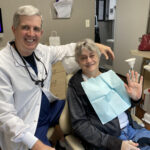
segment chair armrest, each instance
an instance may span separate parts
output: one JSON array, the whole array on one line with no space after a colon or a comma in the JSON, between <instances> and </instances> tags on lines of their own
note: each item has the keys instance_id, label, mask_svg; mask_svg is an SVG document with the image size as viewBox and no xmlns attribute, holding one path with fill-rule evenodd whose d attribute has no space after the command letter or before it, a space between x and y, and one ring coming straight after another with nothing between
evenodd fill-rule
<instances>
[{"instance_id":1,"label":"chair armrest","mask_svg":"<svg viewBox=\"0 0 150 150\"><path fill-rule=\"evenodd\" d=\"M73 150L85 150L81 143L81 141L74 136L73 135L69 135L65 137L66 140L68 144L72 149Z\"/></svg>"},{"instance_id":2,"label":"chair armrest","mask_svg":"<svg viewBox=\"0 0 150 150\"><path fill-rule=\"evenodd\" d=\"M49 129L47 133L47 138L50 139L54 131L54 127L53 127L49 128Z\"/></svg>"},{"instance_id":3,"label":"chair armrest","mask_svg":"<svg viewBox=\"0 0 150 150\"><path fill-rule=\"evenodd\" d=\"M137 122L137 123L143 127L145 126L142 120L140 119L136 116L132 114L131 115L133 120Z\"/></svg>"}]
</instances>

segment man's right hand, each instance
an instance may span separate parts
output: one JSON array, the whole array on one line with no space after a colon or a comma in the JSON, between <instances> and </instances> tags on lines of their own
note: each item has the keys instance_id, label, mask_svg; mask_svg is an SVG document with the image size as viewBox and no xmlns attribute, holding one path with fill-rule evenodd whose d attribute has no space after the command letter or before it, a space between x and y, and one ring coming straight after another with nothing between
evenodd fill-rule
<instances>
[{"instance_id":1,"label":"man's right hand","mask_svg":"<svg viewBox=\"0 0 150 150\"><path fill-rule=\"evenodd\" d=\"M138 147L137 149L138 143L135 143L131 140L129 141L123 141L122 143L121 150L140 150Z\"/></svg>"},{"instance_id":2,"label":"man's right hand","mask_svg":"<svg viewBox=\"0 0 150 150\"><path fill-rule=\"evenodd\" d=\"M55 150L55 148L50 147L44 144L39 140L33 145L32 150Z\"/></svg>"}]
</instances>

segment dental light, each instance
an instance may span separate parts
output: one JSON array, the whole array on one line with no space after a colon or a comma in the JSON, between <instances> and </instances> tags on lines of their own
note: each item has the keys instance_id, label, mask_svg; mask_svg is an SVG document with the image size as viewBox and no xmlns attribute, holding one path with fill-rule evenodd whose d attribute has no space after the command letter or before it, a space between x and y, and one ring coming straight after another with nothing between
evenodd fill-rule
<instances>
[{"instance_id":1,"label":"dental light","mask_svg":"<svg viewBox=\"0 0 150 150\"><path fill-rule=\"evenodd\" d=\"M130 70L133 70L136 58L131 58L126 60L125 60L128 64L130 68Z\"/></svg>"},{"instance_id":2,"label":"dental light","mask_svg":"<svg viewBox=\"0 0 150 150\"><path fill-rule=\"evenodd\" d=\"M136 58L130 58L125 60L128 64L130 68L129 70L129 74L131 78L131 71L133 70Z\"/></svg>"}]
</instances>

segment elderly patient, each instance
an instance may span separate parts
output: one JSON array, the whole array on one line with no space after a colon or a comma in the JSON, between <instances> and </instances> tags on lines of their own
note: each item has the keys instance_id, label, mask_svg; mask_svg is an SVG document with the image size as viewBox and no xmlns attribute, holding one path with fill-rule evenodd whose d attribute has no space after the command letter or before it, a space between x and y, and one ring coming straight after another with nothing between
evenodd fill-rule
<instances>
[{"instance_id":1,"label":"elderly patient","mask_svg":"<svg viewBox=\"0 0 150 150\"><path fill-rule=\"evenodd\" d=\"M123 82L112 70L104 72L99 69L100 54L98 49L92 40L88 39L78 43L75 50L75 58L77 62L81 68L69 81L67 97L69 105L70 116L73 130L74 134L80 138L85 148L89 150L132 150L150 150L149 140L150 136L150 131L143 128L136 123L132 119L128 108L133 107L140 102L141 95L142 91L142 87L143 77L140 77L140 81L138 83L138 73L133 71L132 70L131 77L127 73L127 80L128 84L123 83ZM114 116L110 113L113 107L106 105L110 103L114 104L116 111L121 111ZM95 96L99 94L100 95L99 100L95 102L96 105L93 104L91 100L92 97L97 97ZM109 95L106 90L112 88L108 85L114 86L114 90L110 90ZM117 95L122 95L123 99L119 97L117 99ZM99 92L97 92L97 88L101 88ZM89 81L90 84L85 84ZM112 81L113 85L110 85ZM88 93L86 89L89 89ZM107 101L108 103L103 104ZM121 93L124 91L124 94ZM104 116L104 114L108 114Z\"/></svg>"}]
</instances>

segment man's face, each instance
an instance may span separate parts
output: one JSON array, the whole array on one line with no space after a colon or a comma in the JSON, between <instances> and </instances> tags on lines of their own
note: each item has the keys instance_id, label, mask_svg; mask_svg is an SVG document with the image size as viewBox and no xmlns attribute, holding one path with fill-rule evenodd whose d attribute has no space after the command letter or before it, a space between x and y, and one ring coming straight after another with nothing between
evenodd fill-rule
<instances>
[{"instance_id":1,"label":"man's face","mask_svg":"<svg viewBox=\"0 0 150 150\"><path fill-rule=\"evenodd\" d=\"M41 17L39 16L33 15L35 16L20 16L20 22L17 28L12 27L13 32L15 37L15 43L18 50L22 56L27 56L31 55L34 50L38 44L41 36L43 32L41 28Z\"/></svg>"}]
</instances>

